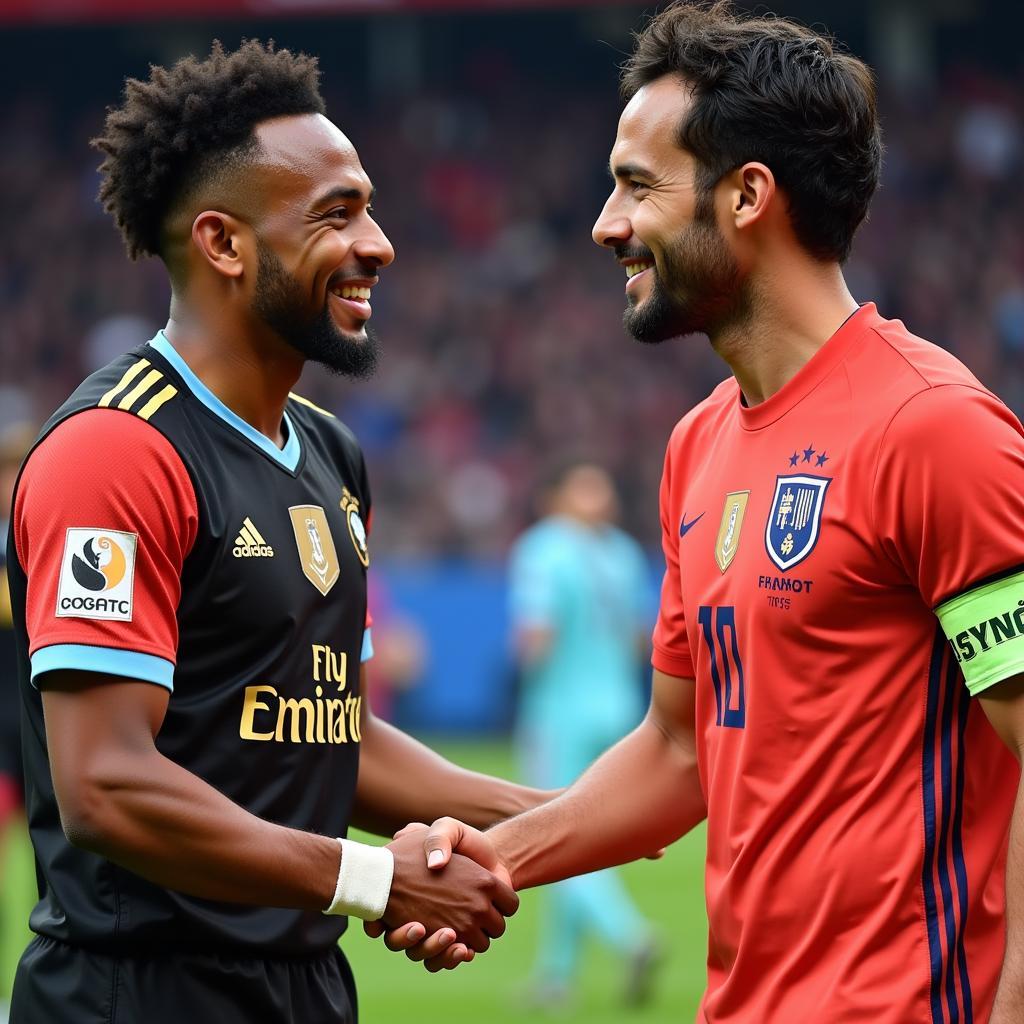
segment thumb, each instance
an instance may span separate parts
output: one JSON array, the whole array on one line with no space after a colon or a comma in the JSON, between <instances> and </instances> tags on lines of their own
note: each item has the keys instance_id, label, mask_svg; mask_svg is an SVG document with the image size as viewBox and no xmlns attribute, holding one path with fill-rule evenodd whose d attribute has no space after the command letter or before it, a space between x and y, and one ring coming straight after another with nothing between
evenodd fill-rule
<instances>
[{"instance_id":1,"label":"thumb","mask_svg":"<svg viewBox=\"0 0 1024 1024\"><path fill-rule=\"evenodd\" d=\"M426 856L428 869L439 870L449 863L453 848L458 846L462 840L465 827L461 822L451 818L440 818L430 828L424 840L424 849Z\"/></svg>"},{"instance_id":2,"label":"thumb","mask_svg":"<svg viewBox=\"0 0 1024 1024\"><path fill-rule=\"evenodd\" d=\"M477 829L451 818L444 818L435 823L431 828L425 840L425 847L428 852L428 867L439 868L448 863L453 849L492 873L506 874L491 840Z\"/></svg>"}]
</instances>

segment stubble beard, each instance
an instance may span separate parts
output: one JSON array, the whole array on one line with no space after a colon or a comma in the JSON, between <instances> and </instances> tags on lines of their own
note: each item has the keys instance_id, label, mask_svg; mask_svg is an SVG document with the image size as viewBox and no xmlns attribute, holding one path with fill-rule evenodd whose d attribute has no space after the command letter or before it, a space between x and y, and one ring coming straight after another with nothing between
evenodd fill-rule
<instances>
[{"instance_id":1,"label":"stubble beard","mask_svg":"<svg viewBox=\"0 0 1024 1024\"><path fill-rule=\"evenodd\" d=\"M307 300L300 285L287 271L274 251L257 237L258 267L252 311L287 343L307 359L325 367L329 372L355 379L367 379L373 375L379 358L379 348L375 334L367 325L364 335L357 338L347 334L336 325L330 311L328 297L319 313L310 316Z\"/></svg>"},{"instance_id":2,"label":"stubble beard","mask_svg":"<svg viewBox=\"0 0 1024 1024\"><path fill-rule=\"evenodd\" d=\"M710 188L699 197L693 221L663 249L661 270L652 266L653 282L647 298L636 304L629 304L623 315L624 328L638 341L645 344L657 344L680 336L703 333L713 338L727 326L743 317L749 300L738 264L720 231L715 218L711 193Z\"/></svg>"}]
</instances>

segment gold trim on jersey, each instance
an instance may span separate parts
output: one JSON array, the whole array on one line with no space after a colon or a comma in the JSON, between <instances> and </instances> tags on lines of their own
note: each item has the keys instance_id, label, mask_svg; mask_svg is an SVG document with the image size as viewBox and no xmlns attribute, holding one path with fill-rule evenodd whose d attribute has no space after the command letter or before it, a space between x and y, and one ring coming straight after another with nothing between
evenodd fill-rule
<instances>
[{"instance_id":1,"label":"gold trim on jersey","mask_svg":"<svg viewBox=\"0 0 1024 1024\"><path fill-rule=\"evenodd\" d=\"M178 389L172 385L168 384L163 387L160 391L146 402L138 412L137 415L144 420L148 421L163 405L178 393Z\"/></svg>"},{"instance_id":2,"label":"gold trim on jersey","mask_svg":"<svg viewBox=\"0 0 1024 1024\"><path fill-rule=\"evenodd\" d=\"M144 394L160 380L162 379L163 375L161 371L154 369L146 373L142 380L137 384L125 395L119 401L117 407L122 410L130 410L131 406Z\"/></svg>"},{"instance_id":3,"label":"gold trim on jersey","mask_svg":"<svg viewBox=\"0 0 1024 1024\"><path fill-rule=\"evenodd\" d=\"M295 401L324 415L330 418L336 418L333 413L315 404L309 400L299 395L290 392L289 397Z\"/></svg>"},{"instance_id":4,"label":"gold trim on jersey","mask_svg":"<svg viewBox=\"0 0 1024 1024\"><path fill-rule=\"evenodd\" d=\"M132 365L124 374L115 386L104 394L100 399L98 403L98 407L108 407L114 398L121 392L128 387L138 374L142 372L146 367L150 365L149 360L143 358Z\"/></svg>"},{"instance_id":5,"label":"gold trim on jersey","mask_svg":"<svg viewBox=\"0 0 1024 1024\"><path fill-rule=\"evenodd\" d=\"M116 385L104 394L98 402L98 407L109 407L116 401L116 407L121 410L132 411L146 422L165 404L177 395L178 390L174 385L167 383L158 391L151 395L139 409L133 410L130 408L165 377L161 370L151 369L139 380L135 380L151 365L148 359L142 358L128 368Z\"/></svg>"}]
</instances>

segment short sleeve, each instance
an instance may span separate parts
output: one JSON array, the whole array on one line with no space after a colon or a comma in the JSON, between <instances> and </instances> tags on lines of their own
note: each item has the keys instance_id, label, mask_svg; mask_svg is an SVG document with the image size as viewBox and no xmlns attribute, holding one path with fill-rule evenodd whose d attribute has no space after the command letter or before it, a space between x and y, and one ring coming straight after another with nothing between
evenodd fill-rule
<instances>
[{"instance_id":1,"label":"short sleeve","mask_svg":"<svg viewBox=\"0 0 1024 1024\"><path fill-rule=\"evenodd\" d=\"M558 619L560 576L557 565L557 552L549 545L543 543L543 538L534 532L525 536L515 546L511 554L509 568L509 596L511 617L515 628L550 628L557 624Z\"/></svg>"},{"instance_id":2,"label":"short sleeve","mask_svg":"<svg viewBox=\"0 0 1024 1024\"><path fill-rule=\"evenodd\" d=\"M1018 420L998 399L981 389L949 384L920 393L903 406L890 423L880 448L873 492L873 515L883 551L899 566L937 616L958 657L969 689L973 694L1024 670L1024 433Z\"/></svg>"},{"instance_id":3,"label":"short sleeve","mask_svg":"<svg viewBox=\"0 0 1024 1024\"><path fill-rule=\"evenodd\" d=\"M79 669L149 681L172 689L178 637L176 613L180 598L182 568L198 532L198 509L192 482L176 450L155 428L134 416L114 410L98 409L80 413L59 424L30 455L19 482L14 511L15 552L27 578L26 618L33 683L52 670Z\"/></svg>"},{"instance_id":4,"label":"short sleeve","mask_svg":"<svg viewBox=\"0 0 1024 1024\"><path fill-rule=\"evenodd\" d=\"M652 640L652 664L655 669L668 675L692 679L695 674L687 633L683 602L679 558L679 521L677 513L678 504L673 493L673 464L678 435L674 433L666 456L659 497L662 540L666 568L662 583L659 610Z\"/></svg>"}]
</instances>

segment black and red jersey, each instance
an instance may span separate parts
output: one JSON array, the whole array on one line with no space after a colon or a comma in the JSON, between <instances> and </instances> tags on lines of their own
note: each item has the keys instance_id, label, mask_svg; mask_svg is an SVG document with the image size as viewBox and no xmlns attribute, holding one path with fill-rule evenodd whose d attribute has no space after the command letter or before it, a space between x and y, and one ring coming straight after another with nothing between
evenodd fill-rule
<instances>
[{"instance_id":1,"label":"black and red jersey","mask_svg":"<svg viewBox=\"0 0 1024 1024\"><path fill-rule=\"evenodd\" d=\"M354 799L360 740L360 661L371 652L366 617L367 537L370 498L362 455L352 434L330 414L297 397L287 404L283 450L239 418L203 385L162 334L89 377L46 424L22 471L17 487L8 556L18 655L27 784L27 809L42 891L31 928L56 940L114 952L178 949L250 950L261 956L314 954L335 944L346 921L298 910L216 903L165 890L103 858L70 845L63 834L51 777L39 689L54 670L79 669L148 682L170 690L168 711L156 742L160 751L262 819L333 836L345 835Z\"/></svg>"}]
</instances>

